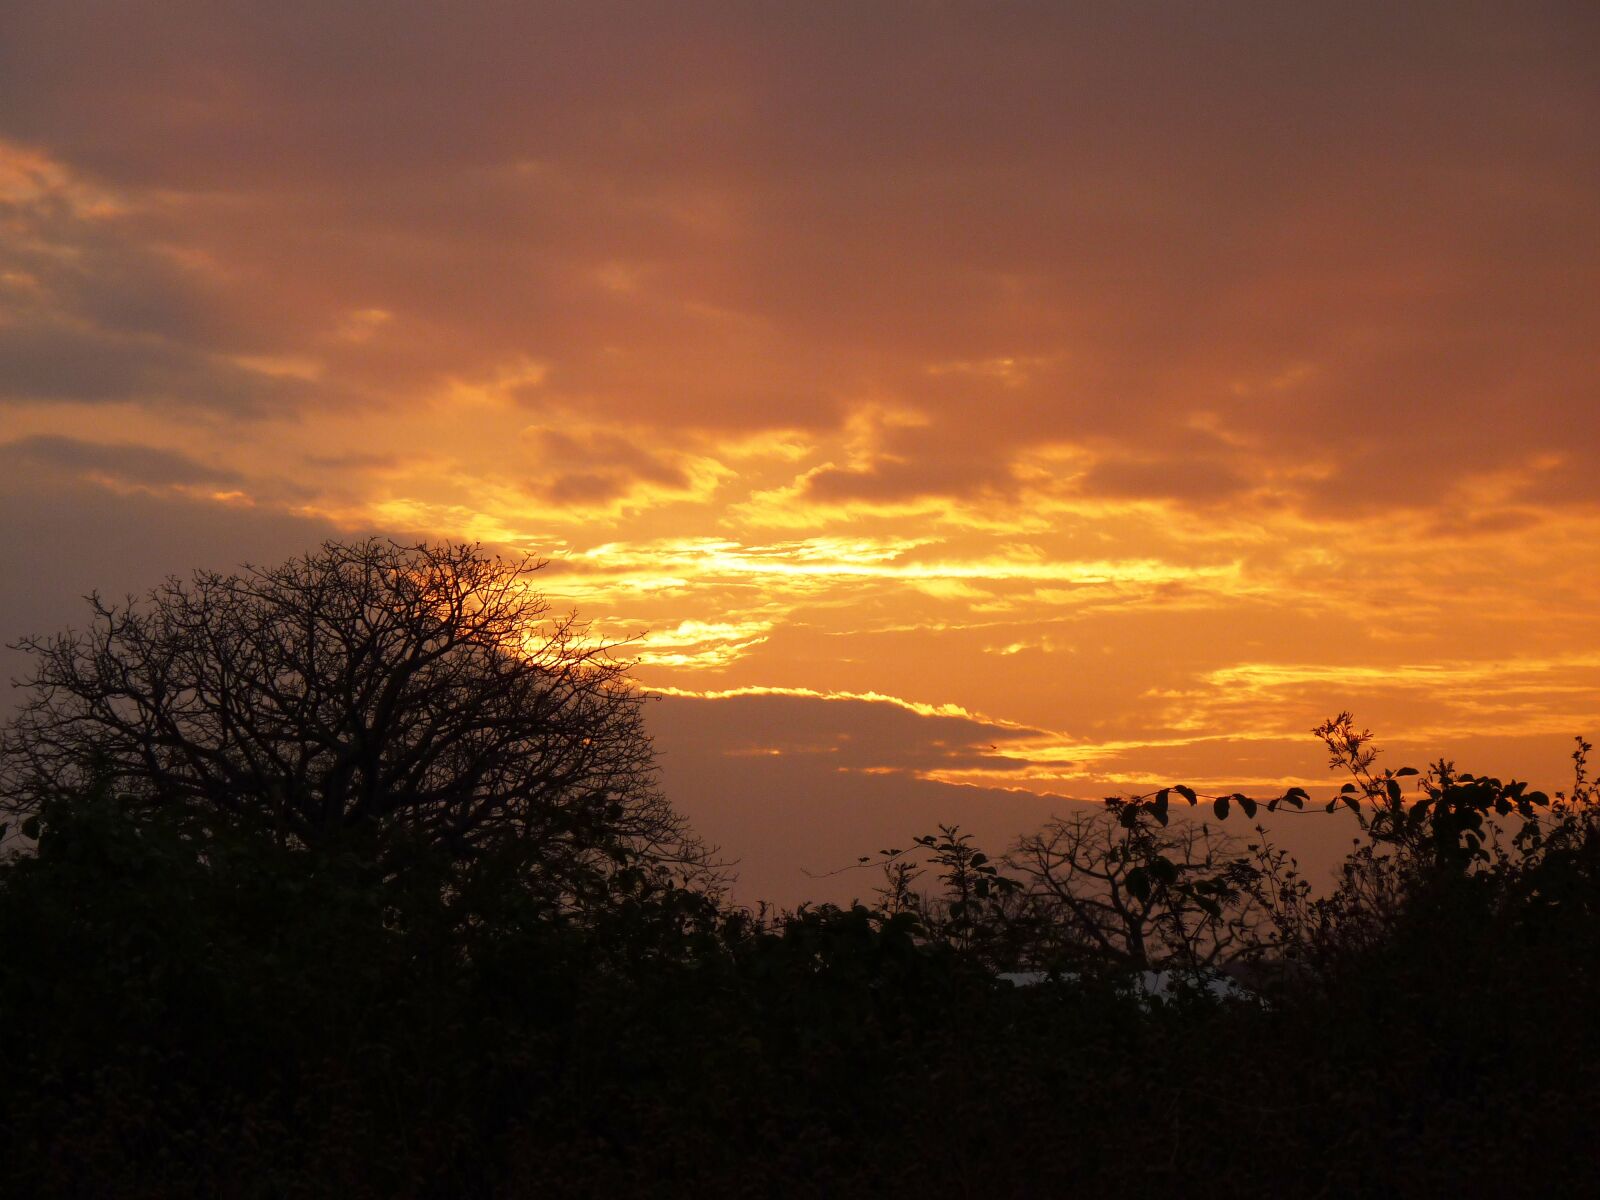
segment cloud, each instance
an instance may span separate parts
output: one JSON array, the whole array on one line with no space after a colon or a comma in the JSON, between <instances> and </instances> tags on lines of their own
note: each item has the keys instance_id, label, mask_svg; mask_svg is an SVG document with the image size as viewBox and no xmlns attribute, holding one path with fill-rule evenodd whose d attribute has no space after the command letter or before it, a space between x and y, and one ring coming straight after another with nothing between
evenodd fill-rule
<instances>
[{"instance_id":1,"label":"cloud","mask_svg":"<svg viewBox=\"0 0 1600 1200\"><path fill-rule=\"evenodd\" d=\"M992 493L1011 481L1005 478L1004 464L956 460L919 459L914 461L879 462L863 468L821 467L803 478L803 492L806 497L826 503L846 503L854 501L891 504L932 498L963 499L987 492Z\"/></svg>"},{"instance_id":2,"label":"cloud","mask_svg":"<svg viewBox=\"0 0 1600 1200\"><path fill-rule=\"evenodd\" d=\"M636 662L651 666L667 666L679 669L724 669L763 643L772 628L772 621L751 620L710 622L685 619L672 628L648 630L626 643Z\"/></svg>"},{"instance_id":3,"label":"cloud","mask_svg":"<svg viewBox=\"0 0 1600 1200\"><path fill-rule=\"evenodd\" d=\"M998 850L1073 801L990 786L965 787L939 781L929 769L985 757L987 745L1019 736L1020 730L972 717L923 713L885 697L876 699L740 693L704 698L670 695L647 707L647 719L661 757L664 786L701 833L739 861L736 897L747 904L763 899L791 906L805 899L843 901L868 895L880 879L866 870L817 879L882 848L906 846L911 838L953 820L978 833L987 847Z\"/></svg>"},{"instance_id":4,"label":"cloud","mask_svg":"<svg viewBox=\"0 0 1600 1200\"><path fill-rule=\"evenodd\" d=\"M602 505L627 497L640 485L653 485L663 490L686 493L695 486L690 471L660 455L643 449L618 434L602 431L575 433L545 428L531 431L543 462L547 464L553 478L533 485L534 493L556 504L583 506Z\"/></svg>"},{"instance_id":5,"label":"cloud","mask_svg":"<svg viewBox=\"0 0 1600 1200\"><path fill-rule=\"evenodd\" d=\"M83 623L87 611L80 598L95 590L114 597L145 592L169 575L187 576L194 568L230 570L247 561L271 563L304 553L340 532L328 524L269 509L219 503L173 491L115 493L93 483L60 476L33 479L8 471L0 479L0 541L7 547L6 568L0 575L0 648L26 635L43 635ZM43 456L68 463L93 462L96 470L111 467L144 471L153 480L192 471L203 480L204 467L125 453L126 448L60 446L45 442ZM26 674L27 658L13 650L0 650L0 682ZM13 702L0 688L0 710Z\"/></svg>"},{"instance_id":6,"label":"cloud","mask_svg":"<svg viewBox=\"0 0 1600 1200\"><path fill-rule=\"evenodd\" d=\"M1097 755L1139 755L1144 769L1114 784L1090 774L1051 789L1029 780L1022 773L945 771L957 763L988 759L996 748L1020 757L1041 751L1037 732L978 717L949 714L886 698L736 690L707 696L669 695L645 709L668 793L701 832L737 864L736 900L750 905L763 900L783 905L868 898L883 879L872 863L858 868L858 858L909 845L913 837L956 823L993 856L1054 817L1098 807L1105 794L1144 791L1187 780L1207 794L1240 790L1266 799L1292 781L1309 787L1317 804L1331 796L1341 781L1323 771L1325 755L1304 729L1285 737L1231 738L1237 769L1219 780L1207 772L1207 739L1193 737L1084 748ZM1345 853L1351 823L1341 818L1299 820L1259 814L1275 844L1295 854L1308 877L1319 884ZM1501 739L1491 748L1500 760L1559 760L1564 749L1557 739L1541 738L1530 757L1528 740ZM1418 762L1438 744L1384 739L1388 763ZM1247 835L1248 825L1223 831Z\"/></svg>"},{"instance_id":7,"label":"cloud","mask_svg":"<svg viewBox=\"0 0 1600 1200\"><path fill-rule=\"evenodd\" d=\"M206 465L186 455L166 449L124 442L91 442L57 435L39 434L0 444L0 462L7 462L13 470L32 464L62 474L155 488L202 485L217 488L231 487L244 481L242 476L232 470Z\"/></svg>"},{"instance_id":8,"label":"cloud","mask_svg":"<svg viewBox=\"0 0 1600 1200\"><path fill-rule=\"evenodd\" d=\"M5 312L0 331L0 402L130 402L249 415L306 397L305 381L249 355L271 345L251 336L245 325L231 327L218 310L226 307L211 274L189 262L150 223L154 215L117 192L85 180L49 155L0 138L0 302Z\"/></svg>"},{"instance_id":9,"label":"cloud","mask_svg":"<svg viewBox=\"0 0 1600 1200\"><path fill-rule=\"evenodd\" d=\"M1097 462L1079 481L1084 492L1099 497L1141 500L1178 500L1193 504L1223 504L1234 499L1251 485L1230 467L1212 461L1176 458L1166 461L1119 460Z\"/></svg>"},{"instance_id":10,"label":"cloud","mask_svg":"<svg viewBox=\"0 0 1600 1200\"><path fill-rule=\"evenodd\" d=\"M1023 766L1005 750L1027 741L1049 740L1046 733L971 714L957 707L920 704L881 694L818 693L803 689L748 688L698 693L675 689L656 692L670 702L693 700L706 710L706 719L716 727L725 755L824 758L835 772L902 773L931 777L979 766L1002 774Z\"/></svg>"},{"instance_id":11,"label":"cloud","mask_svg":"<svg viewBox=\"0 0 1600 1200\"><path fill-rule=\"evenodd\" d=\"M111 403L131 401L156 405L222 410L247 415L310 393L302 382L224 360L212 354L152 337L138 337L91 328L64 319L26 326L0 327L0 403L37 401Z\"/></svg>"},{"instance_id":12,"label":"cloud","mask_svg":"<svg viewBox=\"0 0 1600 1200\"><path fill-rule=\"evenodd\" d=\"M687 432L807 431L823 442L875 407L919 412L865 457L819 455L790 479L821 519L854 521L865 508L939 505L975 514L1029 503L1016 469L1041 442L1087 447L1097 462L1083 483L1091 496L1208 510L1257 502L1251 485L1282 463L1321 465L1275 494L1319 519L1444 496L1503 462L1595 441L1594 406L1582 404L1596 299L1568 284L1600 261L1582 148L1593 140L1592 27L1568 10L1464 21L1356 4L1263 20L1250 5L1222 5L1207 23L1122 11L850 13L811 23L693 3L574 17L557 5L453 15L389 14L379 32L362 4L319 5L273 55L224 11L175 2L129 17L19 6L0 101L31 158L14 172L33 238L80 255L49 282L57 322L11 331L10 396L126 398L259 413L363 402L399 415L520 358L543 363L541 383L517 396L531 411L583 411L596 436L680 442ZM695 487L663 443L640 459L579 463L552 443L531 494L565 508L667 504ZM1185 430L1202 417L1235 446L1197 483ZM248 362L299 355L320 365L318 381L250 369ZM1592 480L1579 477L1541 502L1593 504Z\"/></svg>"},{"instance_id":13,"label":"cloud","mask_svg":"<svg viewBox=\"0 0 1600 1200\"><path fill-rule=\"evenodd\" d=\"M622 636L650 629L641 676L661 687L937 696L1035 730L1072 730L1064 758L1108 778L1150 752L1158 765L1283 774L1293 737L1351 692L1400 727L1417 729L1426 691L1330 672L1257 694L1211 675L1245 663L1399 665L1544 659L1599 637L1593 552L1600 526L1600 405L1594 404L1593 333L1600 324L1600 221L1595 204L1600 28L1581 6L1216 3L1198 14L1151 6L850 6L806 12L714 2L374 8L356 0L253 10L182 0L127 6L13 0L0 43L0 416L13 473L64 493L74 552L91 556L107 505L169 501L199 544L233 518L199 493L242 490L263 519L485 539L552 556L551 591ZM963 750L962 770L1050 788L1061 763L1003 738L1022 758ZM930 747L915 727L889 775L833 774L854 788L933 788L908 765ZM1553 722L1583 715L1563 676L1529 712ZM843 747L828 755L786 754L816 780ZM1500 720L1482 695L1455 726ZM1198 742L1194 722L1228 727L1232 741Z\"/></svg>"}]
</instances>

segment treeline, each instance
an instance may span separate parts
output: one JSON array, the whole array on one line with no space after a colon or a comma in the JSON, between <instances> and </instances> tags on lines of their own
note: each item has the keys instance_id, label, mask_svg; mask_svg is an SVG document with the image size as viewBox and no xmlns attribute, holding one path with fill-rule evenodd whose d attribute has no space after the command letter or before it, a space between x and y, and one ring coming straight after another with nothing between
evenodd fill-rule
<instances>
[{"instance_id":1,"label":"treeline","mask_svg":"<svg viewBox=\"0 0 1600 1200\"><path fill-rule=\"evenodd\" d=\"M396 875L359 838L340 848L287 848L241 834L204 836L163 814L138 815L103 791L53 805L33 851L0 865L1 1190L12 1195L220 1196L349 1195L1226 1195L1279 1189L1310 1194L1425 1195L1587 1191L1596 1165L1587 1112L1596 1087L1600 840L1586 804L1545 819L1543 847L1448 872L1367 846L1353 856L1335 893L1255 926L1263 938L1234 958L1248 987L1223 995L1174 965L1157 999L1127 956L1102 956L1019 900L1031 885L957 836L932 838L930 870L945 876L931 897L891 889L873 905L809 908L759 919L646 872L619 873L580 910L558 905L489 858L467 868L422 850ZM997 967L1054 974L1034 987L997 979Z\"/></svg>"},{"instance_id":2,"label":"treeline","mask_svg":"<svg viewBox=\"0 0 1600 1200\"><path fill-rule=\"evenodd\" d=\"M1202 796L1180 785L1069 815L993 856L950 827L863 859L863 903L754 913L725 902L714 863L651 786L636 710L605 659L566 625L538 659L500 605L527 601L475 550L363 545L117 607L101 606L86 633L37 642L33 702L0 739L0 795L10 813L0 885L0 1194L24 1196L877 1196L1586 1194L1600 1164L1587 1124L1600 1075L1600 809L1580 741L1571 786L1550 795L1439 763L1421 772L1380 770L1368 736L1343 715L1316 731L1349 781L1333 802L1360 835L1334 885L1319 894L1251 820L1267 808L1307 808L1307 794ZM505 705L474 708L485 673Z\"/></svg>"}]
</instances>

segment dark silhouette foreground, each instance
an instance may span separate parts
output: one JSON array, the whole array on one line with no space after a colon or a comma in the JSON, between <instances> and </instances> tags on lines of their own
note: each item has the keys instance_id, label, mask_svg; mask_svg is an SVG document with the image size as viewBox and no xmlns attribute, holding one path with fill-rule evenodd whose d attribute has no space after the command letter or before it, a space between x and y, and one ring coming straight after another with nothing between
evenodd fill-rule
<instances>
[{"instance_id":1,"label":"dark silhouette foreground","mask_svg":"<svg viewBox=\"0 0 1600 1200\"><path fill-rule=\"evenodd\" d=\"M1202 797L1179 785L1060 820L993 860L952 827L880 855L885 875L875 903L758 915L726 907L703 873L681 870L686 830L656 844L607 827L649 791L646 744L625 753L621 813L509 835L448 837L414 790L374 785L384 767L340 774L341 737L371 714L363 699L307 736L317 767L222 779L189 759L132 756L144 725L66 718L99 701L72 689L6 730L14 762L54 764L9 793L15 813L0 885L0 1194L39 1196L881 1196L1582 1194L1598 1164L1587 1113L1600 1081L1600 824L1580 742L1573 787L1550 796L1438 763L1426 772L1378 771L1368 737L1343 716L1317 730L1350 782L1334 803L1361 835L1334 890L1315 896L1261 829L1219 836L1266 806L1305 807L1307 795ZM343 696L323 671L352 669L343 650L296 676L233 680L259 731L297 710L290 689ZM95 680L106 642L40 642L47 669ZM507 764L523 802L560 809L567 796L527 764ZM246 734L195 719L189 743L217 754ZM461 665L496 678L516 665L472 650ZM426 642L402 636L386 650L404 660ZM470 691L442 710L471 721ZM1139 985L1155 970L1168 986L1158 999ZM1045 982L1018 988L1001 977L1018 971ZM98 609L114 640L122 610ZM625 731L627 703L601 707ZM385 747L402 760L415 730ZM1220 825L1189 821L1204 802ZM1223 969L1244 988L1210 986Z\"/></svg>"}]
</instances>

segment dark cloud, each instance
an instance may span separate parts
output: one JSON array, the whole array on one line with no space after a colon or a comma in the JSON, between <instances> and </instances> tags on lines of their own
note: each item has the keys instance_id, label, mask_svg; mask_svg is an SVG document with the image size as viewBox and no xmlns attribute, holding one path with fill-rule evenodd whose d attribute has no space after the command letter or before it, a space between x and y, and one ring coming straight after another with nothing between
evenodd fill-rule
<instances>
[{"instance_id":1,"label":"dark cloud","mask_svg":"<svg viewBox=\"0 0 1600 1200\"><path fill-rule=\"evenodd\" d=\"M914 837L956 822L993 856L1053 818L1100 808L1101 795L1080 797L938 782L906 770L864 772L858 764L901 759L900 741L934 763L953 740L1007 735L1008 729L978 721L917 714L886 703L802 697L734 696L710 700L669 697L647 707L647 718L660 755L663 782L675 804L738 865L734 898L750 905L762 899L782 905L868 898L883 879L875 863L857 866L860 857L876 860L880 849L907 848ZM1344 853L1347 823L1275 819L1261 813L1275 845L1293 852L1307 876L1320 886ZM1170 770L1172 782L1198 778L1192 771L1205 768L1203 753L1146 750L1147 768ZM1242 771L1283 770L1249 745L1236 746ZM1289 756L1319 770L1325 757L1313 749ZM758 745L789 747L779 755L747 752ZM1266 798L1268 789L1250 788L1250 793ZM1224 831L1247 836L1248 826ZM1176 820L1190 819L1180 805Z\"/></svg>"},{"instance_id":2,"label":"dark cloud","mask_svg":"<svg viewBox=\"0 0 1600 1200\"><path fill-rule=\"evenodd\" d=\"M221 359L205 350L150 336L131 336L63 321L0 328L0 401L23 402L43 401L100 403L141 402L157 407L199 408L243 417L271 408L287 406L313 394L306 381L250 369Z\"/></svg>"},{"instance_id":3,"label":"dark cloud","mask_svg":"<svg viewBox=\"0 0 1600 1200\"><path fill-rule=\"evenodd\" d=\"M1081 479L1080 486L1090 496L1120 499L1159 499L1176 500L1198 505L1227 503L1251 485L1231 468L1211 461L1175 457L1164 461L1117 460L1097 462Z\"/></svg>"},{"instance_id":4,"label":"dark cloud","mask_svg":"<svg viewBox=\"0 0 1600 1200\"><path fill-rule=\"evenodd\" d=\"M62 479L29 479L7 472L0 476L0 543L6 547L6 569L0 572L0 647L29 635L42 635L83 623L88 611L79 598L95 590L111 596L143 593L169 575L187 576L194 568L230 570L247 561L271 563L311 550L338 531L324 523L265 509L211 503L173 494L116 494L94 484ZM0 683L25 674L27 658L12 650L0 650ZM0 709L12 702L0 686Z\"/></svg>"},{"instance_id":5,"label":"dark cloud","mask_svg":"<svg viewBox=\"0 0 1600 1200\"><path fill-rule=\"evenodd\" d=\"M534 482L530 489L537 495L558 504L586 505L606 503L627 495L637 484L646 483L680 491L689 489L691 481L687 472L661 455L645 450L622 436L603 431L578 434L546 429L536 431L535 439L546 467L553 477L547 482Z\"/></svg>"},{"instance_id":6,"label":"dark cloud","mask_svg":"<svg viewBox=\"0 0 1600 1200\"><path fill-rule=\"evenodd\" d=\"M886 503L930 497L970 497L985 489L983 463L880 462L868 468L825 467L806 475L804 483L805 495L824 502L860 501Z\"/></svg>"},{"instance_id":7,"label":"dark cloud","mask_svg":"<svg viewBox=\"0 0 1600 1200\"><path fill-rule=\"evenodd\" d=\"M707 699L667 696L658 703L672 710L672 722L697 721L706 729L714 729L722 753L740 756L771 756L823 759L828 770L912 773L980 767L1001 772L1022 770L1026 761L998 753L1004 747L1046 736L1038 730L1022 728L966 715L924 714L889 701L774 694Z\"/></svg>"},{"instance_id":8,"label":"dark cloud","mask_svg":"<svg viewBox=\"0 0 1600 1200\"><path fill-rule=\"evenodd\" d=\"M1508 533L1518 533L1536 528L1544 520L1544 514L1527 508L1509 508L1501 510L1469 514L1448 514L1429 526L1429 536L1450 537L1467 537L1496 536Z\"/></svg>"},{"instance_id":9,"label":"dark cloud","mask_svg":"<svg viewBox=\"0 0 1600 1200\"><path fill-rule=\"evenodd\" d=\"M337 453L308 455L307 461L316 467L336 471L349 471L394 469L403 463L398 454L357 451Z\"/></svg>"},{"instance_id":10,"label":"dark cloud","mask_svg":"<svg viewBox=\"0 0 1600 1200\"><path fill-rule=\"evenodd\" d=\"M127 208L117 196L30 149L0 141L0 360L0 402L134 402L161 408L205 409L233 417L292 407L310 395L305 380L270 370L270 352L283 348L241 315L244 298L219 285L215 272L184 263L176 245L182 234L149 214ZM247 361L250 354L265 356L268 367Z\"/></svg>"},{"instance_id":11,"label":"dark cloud","mask_svg":"<svg viewBox=\"0 0 1600 1200\"><path fill-rule=\"evenodd\" d=\"M884 848L899 848L942 823L959 822L993 852L1078 801L993 788L958 786L918 777L917 767L994 760L983 753L984 746L1021 736L1020 731L967 718L920 715L889 703L780 696L736 696L712 700L666 697L646 708L668 793L702 833L738 863L737 899L750 904L763 899L782 904L869 896L882 877L872 869L830 874Z\"/></svg>"},{"instance_id":12,"label":"dark cloud","mask_svg":"<svg viewBox=\"0 0 1600 1200\"><path fill-rule=\"evenodd\" d=\"M230 469L208 465L183 454L157 447L125 442L93 442L57 435L34 435L0 445L0 461L13 471L27 465L41 466L65 475L103 477L126 483L159 488L177 485L232 486L243 482L243 477Z\"/></svg>"},{"instance_id":13,"label":"dark cloud","mask_svg":"<svg viewBox=\"0 0 1600 1200\"><path fill-rule=\"evenodd\" d=\"M362 2L244 11L208 5L62 6L15 4L0 73L0 128L46 148L92 180L167 204L119 224L129 265L100 262L75 310L122 334L158 334L199 353L248 342L267 354L326 335L347 310L377 305L397 313L390 342L329 348L327 382L273 402L320 403L337 384L379 399L529 354L550 363L549 380L527 397L650 428L832 428L860 396L891 395L929 418L912 463L833 469L807 485L821 498L1003 495L1012 462L1038 440L1091 441L1126 458L1171 459L1173 431L1205 413L1261 456L1338 461L1376 443L1413 461L1416 488L1558 446L1561 425L1593 426L1591 332L1600 316L1600 224L1589 201L1600 181L1596 19L1584 5L1213 5L1200 15L1140 6L845 8L800 14L719 4L375 10ZM155 270L157 245L199 250L233 276L205 282ZM1014 378L930 376L930 367L1013 357L1059 364ZM1130 466L1104 472L1105 491L1209 502L1216 494L1133 479ZM572 470L565 494L599 498L624 486L593 464ZM199 380L173 365L146 368L148 390L198 395ZM217 404L267 403L239 379L216 384ZM80 382L104 393L111 367Z\"/></svg>"},{"instance_id":14,"label":"dark cloud","mask_svg":"<svg viewBox=\"0 0 1600 1200\"><path fill-rule=\"evenodd\" d=\"M558 474L549 484L535 484L532 491L555 504L578 506L604 504L625 496L630 489L630 480L618 474L606 472L588 472L574 473L565 472Z\"/></svg>"}]
</instances>

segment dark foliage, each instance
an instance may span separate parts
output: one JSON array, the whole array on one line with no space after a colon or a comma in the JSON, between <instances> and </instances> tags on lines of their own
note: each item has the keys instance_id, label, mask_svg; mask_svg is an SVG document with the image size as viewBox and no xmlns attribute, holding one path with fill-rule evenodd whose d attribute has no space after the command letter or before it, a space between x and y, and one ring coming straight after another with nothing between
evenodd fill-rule
<instances>
[{"instance_id":1,"label":"dark foliage","mask_svg":"<svg viewBox=\"0 0 1600 1200\"><path fill-rule=\"evenodd\" d=\"M175 813L216 831L249 829L287 846L332 847L354 837L376 848L430 846L458 861L518 850L554 892L579 893L595 870L642 863L703 871L706 855L656 788L652 750L624 667L572 617L556 617L526 578L542 564L528 560L508 562L464 545L329 544L303 559L228 575L200 571L119 605L92 595L86 628L21 643L33 661L24 708L0 733L0 812L36 817L53 798L106 782L126 804Z\"/></svg>"},{"instance_id":2,"label":"dark foliage","mask_svg":"<svg viewBox=\"0 0 1600 1200\"><path fill-rule=\"evenodd\" d=\"M1600 829L1581 744L1574 788L1550 797L1440 763L1426 773L1376 771L1367 737L1342 717L1319 731L1353 784L1335 804L1365 831L1335 890L1315 897L1261 829L1235 843L1184 826L1188 805L1236 815L1309 798L1201 797L1185 786L1110 801L1103 816L1055 824L994 860L953 827L880 855L888 876L876 904L752 916L640 858L582 873L584 904L551 893L514 840L486 839L464 855L420 825L349 822L338 837L277 837L258 823L214 820L217 804L149 804L150 787L88 760L27 817L30 826L0 868L0 1194L38 1196L946 1196L1583 1194L1600 1166L1585 1124L1599 1078ZM1249 986L1230 993L1213 986L1221 967ZM1012 986L1004 971L1041 974L1038 986Z\"/></svg>"}]
</instances>

